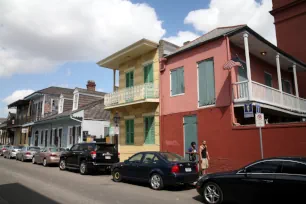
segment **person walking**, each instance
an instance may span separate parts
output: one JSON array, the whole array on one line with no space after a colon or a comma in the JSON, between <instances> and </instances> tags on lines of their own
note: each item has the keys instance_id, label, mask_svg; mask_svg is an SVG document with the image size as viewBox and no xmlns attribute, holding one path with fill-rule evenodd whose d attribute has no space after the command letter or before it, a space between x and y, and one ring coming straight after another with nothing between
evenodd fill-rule
<instances>
[{"instance_id":1,"label":"person walking","mask_svg":"<svg viewBox=\"0 0 306 204\"><path fill-rule=\"evenodd\" d=\"M191 146L190 147L186 153L187 154L189 154L189 161L194 161L192 162L196 161L196 157L197 153L196 144L195 142L191 142Z\"/></svg>"},{"instance_id":2,"label":"person walking","mask_svg":"<svg viewBox=\"0 0 306 204\"><path fill-rule=\"evenodd\" d=\"M203 139L202 144L200 147L200 159L201 163L202 175L204 175L208 172L206 172L209 166L209 162L210 158L208 153L206 141L204 141Z\"/></svg>"}]
</instances>

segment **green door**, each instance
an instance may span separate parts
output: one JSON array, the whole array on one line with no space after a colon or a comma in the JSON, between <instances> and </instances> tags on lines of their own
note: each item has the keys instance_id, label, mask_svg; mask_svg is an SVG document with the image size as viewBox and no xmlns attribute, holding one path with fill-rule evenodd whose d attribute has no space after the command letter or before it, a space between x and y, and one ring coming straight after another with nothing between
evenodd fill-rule
<instances>
[{"instance_id":1,"label":"green door","mask_svg":"<svg viewBox=\"0 0 306 204\"><path fill-rule=\"evenodd\" d=\"M131 71L126 73L126 88L127 88L125 92L125 101L128 102L132 102L134 99L134 94L133 90L134 91L132 87L134 86L134 71Z\"/></svg>"},{"instance_id":2,"label":"green door","mask_svg":"<svg viewBox=\"0 0 306 204\"><path fill-rule=\"evenodd\" d=\"M191 115L193 116L185 116L184 119L184 157L187 159L189 159L189 155L185 154L188 150L191 145L191 142L196 142L198 148L198 143L197 126L197 119L196 115Z\"/></svg>"},{"instance_id":3,"label":"green door","mask_svg":"<svg viewBox=\"0 0 306 204\"><path fill-rule=\"evenodd\" d=\"M154 120L154 116L149 116L151 117L145 117L144 119L144 123L145 139L145 144L155 144L155 131Z\"/></svg>"},{"instance_id":4,"label":"green door","mask_svg":"<svg viewBox=\"0 0 306 204\"><path fill-rule=\"evenodd\" d=\"M134 121L133 119L131 120L126 120L125 122L126 138L126 144L134 144Z\"/></svg>"}]
</instances>

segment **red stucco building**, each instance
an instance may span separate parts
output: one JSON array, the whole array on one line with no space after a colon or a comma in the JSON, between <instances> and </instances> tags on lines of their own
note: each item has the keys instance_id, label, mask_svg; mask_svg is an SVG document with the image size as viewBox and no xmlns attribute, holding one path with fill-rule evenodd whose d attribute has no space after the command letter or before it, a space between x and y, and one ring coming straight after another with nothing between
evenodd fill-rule
<instances>
[{"instance_id":1,"label":"red stucco building","mask_svg":"<svg viewBox=\"0 0 306 204\"><path fill-rule=\"evenodd\" d=\"M211 161L210 172L226 170L238 168L248 163L261 158L259 136L259 132L255 125L255 117L245 118L244 113L244 105L247 104L254 108L251 113L255 113L255 107L259 105L268 123L263 129L263 147L264 157L292 155L301 155L306 156L306 125L304 121L306 117L306 100L299 97L299 92L304 91L306 87L299 86L297 75L306 70L306 64L275 46L267 41L254 31L245 25L218 28L185 45L161 60L160 81L160 111L161 119L160 123L161 145L161 151L171 151L183 155L193 140L198 144L203 140L207 141ZM242 64L226 70L224 66L231 59Z\"/></svg>"},{"instance_id":2,"label":"red stucco building","mask_svg":"<svg viewBox=\"0 0 306 204\"><path fill-rule=\"evenodd\" d=\"M306 0L273 0L273 9L270 13L274 16L276 32L277 42L278 47L282 49L292 55L304 62L306 62L306 43L305 39L306 35ZM298 72L299 85L302 87L306 87L306 72ZM306 88L300 91L300 96L306 98Z\"/></svg>"}]
</instances>

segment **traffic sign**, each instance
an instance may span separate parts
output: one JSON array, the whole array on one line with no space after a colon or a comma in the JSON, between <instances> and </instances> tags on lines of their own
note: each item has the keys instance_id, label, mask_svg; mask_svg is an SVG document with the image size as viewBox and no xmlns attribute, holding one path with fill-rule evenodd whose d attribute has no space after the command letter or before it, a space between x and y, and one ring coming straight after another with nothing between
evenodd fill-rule
<instances>
[{"instance_id":1,"label":"traffic sign","mask_svg":"<svg viewBox=\"0 0 306 204\"><path fill-rule=\"evenodd\" d=\"M248 103L250 104L244 104L244 118L249 118L254 117L253 111L253 107L252 103Z\"/></svg>"},{"instance_id":2,"label":"traffic sign","mask_svg":"<svg viewBox=\"0 0 306 204\"><path fill-rule=\"evenodd\" d=\"M264 127L265 125L264 114L262 113L256 113L255 117L256 127Z\"/></svg>"},{"instance_id":3,"label":"traffic sign","mask_svg":"<svg viewBox=\"0 0 306 204\"><path fill-rule=\"evenodd\" d=\"M261 108L259 104L256 104L256 113L261 113Z\"/></svg>"}]
</instances>

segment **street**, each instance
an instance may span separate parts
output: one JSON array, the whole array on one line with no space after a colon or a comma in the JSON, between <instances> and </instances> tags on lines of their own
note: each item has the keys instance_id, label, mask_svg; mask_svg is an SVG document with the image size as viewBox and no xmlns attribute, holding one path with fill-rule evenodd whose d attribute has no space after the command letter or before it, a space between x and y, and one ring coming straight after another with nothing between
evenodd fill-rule
<instances>
[{"instance_id":1,"label":"street","mask_svg":"<svg viewBox=\"0 0 306 204\"><path fill-rule=\"evenodd\" d=\"M194 204L201 203L202 199L197 193L195 189L191 187L170 187L165 190L159 191L155 191L149 188L147 184L123 183L117 183L113 182L110 175L95 175L81 176L79 173L71 171L60 171L58 167L44 167L40 165L34 165L30 162L23 163L19 161L5 159L0 156L0 204L17 204L24 203L39 204L55 204L59 203L68 204L79 204L114 203L118 204L153 203L165 204L175 203Z\"/></svg>"}]
</instances>

